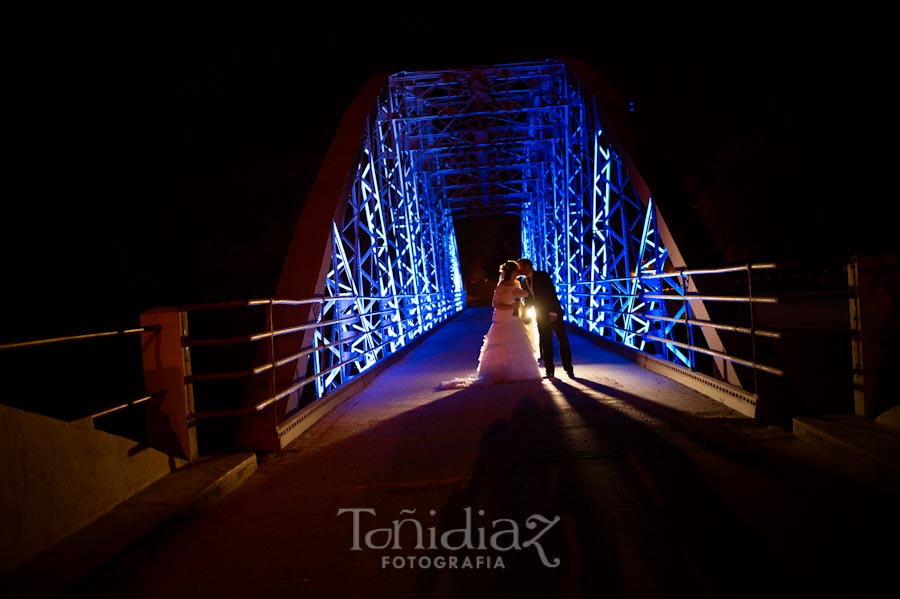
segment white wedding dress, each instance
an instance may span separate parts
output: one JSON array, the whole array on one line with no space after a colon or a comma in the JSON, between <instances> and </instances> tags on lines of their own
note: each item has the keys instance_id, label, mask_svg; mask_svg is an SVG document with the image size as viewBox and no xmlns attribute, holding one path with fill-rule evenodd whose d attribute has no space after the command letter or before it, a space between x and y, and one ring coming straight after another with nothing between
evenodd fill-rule
<instances>
[{"instance_id":1,"label":"white wedding dress","mask_svg":"<svg viewBox=\"0 0 900 599\"><path fill-rule=\"evenodd\" d=\"M478 383L485 384L524 380L539 380L541 375L537 360L537 345L535 337L526 330L526 325L509 309L494 308L491 325L484 338L480 353L477 374ZM516 302L526 294L517 281L514 285L498 284L494 292L494 305L499 302L508 304Z\"/></svg>"}]
</instances>

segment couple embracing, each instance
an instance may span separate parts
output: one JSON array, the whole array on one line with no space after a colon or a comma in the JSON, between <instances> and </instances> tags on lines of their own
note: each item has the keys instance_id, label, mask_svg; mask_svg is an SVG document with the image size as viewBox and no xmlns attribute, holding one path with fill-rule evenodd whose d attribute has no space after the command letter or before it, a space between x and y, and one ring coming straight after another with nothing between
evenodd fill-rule
<instances>
[{"instance_id":1,"label":"couple embracing","mask_svg":"<svg viewBox=\"0 0 900 599\"><path fill-rule=\"evenodd\" d=\"M493 313L491 325L485 338L479 355L478 378L481 382L502 382L540 378L539 356L543 363L546 379L555 377L554 352L554 334L558 343L560 356L564 369L570 377L574 377L570 346L561 305L549 274L543 271L535 271L529 259L522 258L517 261L509 260L501 265L499 279L492 298ZM526 323L533 308L538 339L536 343Z\"/></svg>"}]
</instances>

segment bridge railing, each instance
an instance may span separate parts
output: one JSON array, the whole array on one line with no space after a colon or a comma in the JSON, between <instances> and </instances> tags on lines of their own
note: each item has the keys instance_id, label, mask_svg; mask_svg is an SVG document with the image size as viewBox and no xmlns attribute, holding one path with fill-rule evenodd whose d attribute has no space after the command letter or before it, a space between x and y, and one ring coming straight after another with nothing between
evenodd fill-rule
<instances>
[{"instance_id":1,"label":"bridge railing","mask_svg":"<svg viewBox=\"0 0 900 599\"><path fill-rule=\"evenodd\" d=\"M762 329L756 316L756 308L763 304L778 304L778 297L754 294L753 273L763 270L775 270L777 265L769 263L714 269L680 269L675 273L642 273L637 276L639 288L643 288L640 281L677 279L679 285L662 285L658 293L641 293L641 305L665 304L665 310L648 310L644 316L651 325L641 338L652 343L657 348L649 353L662 356L671 355L677 347L689 354L688 363L696 368L698 364L698 354L712 358L706 363L716 369L706 374L715 374L754 393L758 393L758 376L760 372L782 377L785 373L783 368L763 361L776 359L771 353L765 354L761 351L760 340L781 340L781 332ZM698 283L698 278L730 277L725 294L699 292L698 289L719 289L722 285ZM742 382L745 377L733 373L734 366L750 370L752 383ZM674 326L682 329L681 337L690 340L682 343L677 340L678 335L666 335ZM704 335L705 331L714 331L717 335Z\"/></svg>"},{"instance_id":2,"label":"bridge railing","mask_svg":"<svg viewBox=\"0 0 900 599\"><path fill-rule=\"evenodd\" d=\"M372 297L346 295L295 300L260 299L157 308L141 314L141 327L53 337L0 345L7 363L28 363L31 374L19 373L59 396L60 404L40 410L53 418L65 413L65 420L90 420L97 427L183 458L235 450L235 444L244 444L241 450L268 449L251 445L264 442L245 424L264 416L273 435L277 422L346 387L352 381L465 307L465 292ZM71 364L73 369L94 371L95 376L85 383L52 380L59 364ZM129 388L141 391L114 397L107 387L116 388L116 378L142 378L141 382L129 381ZM115 339L120 344L98 346L97 341ZM77 398L66 391L77 386ZM118 417L119 423L103 425ZM20 407L28 410L27 399ZM140 366L134 369L135 356Z\"/></svg>"},{"instance_id":3,"label":"bridge railing","mask_svg":"<svg viewBox=\"0 0 900 599\"><path fill-rule=\"evenodd\" d=\"M781 394L798 393L797 389L787 390L790 385L798 385L800 362L825 364L821 347L797 347L800 328L805 335L814 334L830 346L831 354L841 355L850 349L846 264L812 265L762 263L711 269L671 269L664 272L640 272L624 278L559 284L559 291L572 323L592 335L636 351L643 361L653 361L655 367L677 375L678 380L694 382L717 395L730 395L734 406L746 414L755 414L759 396L765 392L768 401ZM849 372L835 370L832 388L836 393L850 382ZM814 326L801 325L817 313L822 316ZM840 362L841 369L850 366L849 356Z\"/></svg>"},{"instance_id":4,"label":"bridge railing","mask_svg":"<svg viewBox=\"0 0 900 599\"><path fill-rule=\"evenodd\" d=\"M195 432L199 453L229 452L237 445L250 450L278 450L277 424L342 388L428 330L457 312L465 304L462 292L377 297L345 295L296 300L261 300L194 305L180 308L178 319L163 313L169 335L179 334L179 348L169 349L169 358L156 363L160 351L145 352L145 373L151 378L172 367L182 368L183 382L171 379L167 384L169 392L179 394L184 405L187 430ZM182 444L187 451L195 441L186 438ZM161 316L157 313L144 315L149 321Z\"/></svg>"},{"instance_id":5,"label":"bridge railing","mask_svg":"<svg viewBox=\"0 0 900 599\"><path fill-rule=\"evenodd\" d=\"M416 296L367 297L357 296L318 297L299 300L260 300L162 308L143 313L140 327L0 344L5 369L29 384L16 407L70 420L88 418L98 427L184 458L233 450L232 444L256 443L247 422L271 432L287 419L321 406L320 400L340 393L370 369L464 307L463 293ZM643 358L719 381L775 403L781 399L774 391L786 389L784 410L796 412L798 395L810 397L810 410L853 411L868 416L881 410L874 384L884 385L876 360L889 347L878 334L877 319L894 324L896 318L878 309L878 288L857 272L896 272L885 267L860 269L855 263L834 265L827 273L758 265L706 270L686 269L663 273L641 273L625 283L635 290L628 315L597 290L598 282L574 283L560 289L566 306L579 306L571 322L588 332L621 345L624 337ZM114 378L144 379L113 399L99 387ZM70 381L65 365L72 364L70 371L95 370L98 382ZM42 396L52 396L57 403L48 410L33 410ZM623 295L604 280L606 295ZM689 366L678 366L675 355L688 357ZM741 370L742 378L730 379L729 369ZM822 404L825 396L836 398L833 404ZM862 362L863 346L870 360ZM121 434L116 427L134 427Z\"/></svg>"},{"instance_id":6,"label":"bridge railing","mask_svg":"<svg viewBox=\"0 0 900 599\"><path fill-rule=\"evenodd\" d=\"M595 280L561 285L563 295L574 309L576 324L594 334L692 369L705 369L707 373L740 384L730 372L737 366L778 376L785 372L778 366L761 362L757 342L758 338L779 339L782 333L761 328L754 313L757 305L778 303L778 297L753 293L753 273L762 270L774 270L778 266L770 263L711 269L676 269L670 272L641 272L629 277L604 280L599 287ZM746 343L722 343L720 338L725 335L746 336ZM722 284L703 282L698 285L698 279L729 278ZM701 293L699 289L728 290L723 293ZM589 309L576 309L580 305L589 305ZM697 360L703 355L710 360Z\"/></svg>"},{"instance_id":7,"label":"bridge railing","mask_svg":"<svg viewBox=\"0 0 900 599\"><path fill-rule=\"evenodd\" d=\"M0 344L4 364L9 367L10 375L14 372L23 379L34 378L37 382L30 385L23 385L23 394L30 396L22 402L17 402L14 406L67 420L86 418L96 420L130 408L160 399L161 391L145 393L141 384L140 392L130 392L130 398L124 401L117 399L115 405L98 406L105 401L102 397L86 397L87 401L73 401L73 391L84 389L85 384L80 380L74 380L66 365L79 369L90 363L91 356L104 356L117 355L127 360L127 347L136 348L139 335L160 333L160 326L145 326L79 334L63 335L26 341ZM43 389L63 397L56 405L38 406L24 402L32 401L40 403L45 396ZM114 383L115 377L105 370L110 361L104 360L98 364L98 378ZM129 396L129 392L119 389L118 397ZM79 356L88 360L76 360Z\"/></svg>"}]
</instances>

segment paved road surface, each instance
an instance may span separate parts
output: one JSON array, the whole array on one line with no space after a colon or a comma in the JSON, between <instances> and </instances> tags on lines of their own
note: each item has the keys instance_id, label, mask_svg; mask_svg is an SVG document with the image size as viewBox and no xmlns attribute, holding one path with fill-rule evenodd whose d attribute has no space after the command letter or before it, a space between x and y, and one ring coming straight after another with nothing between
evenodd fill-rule
<instances>
[{"instance_id":1,"label":"paved road surface","mask_svg":"<svg viewBox=\"0 0 900 599\"><path fill-rule=\"evenodd\" d=\"M245 484L196 518L118 558L71 592L71 596L131 598L327 597L331 598L446 597L475 598L756 597L787 593L872 597L898 562L897 490L874 487L842 462L835 462L783 429L761 425L692 390L643 369L577 335L572 335L576 377L439 391L439 383L473 373L481 339L491 320L488 308L469 308L416 346L362 392L340 405L294 442L283 455L266 459Z\"/></svg>"}]
</instances>

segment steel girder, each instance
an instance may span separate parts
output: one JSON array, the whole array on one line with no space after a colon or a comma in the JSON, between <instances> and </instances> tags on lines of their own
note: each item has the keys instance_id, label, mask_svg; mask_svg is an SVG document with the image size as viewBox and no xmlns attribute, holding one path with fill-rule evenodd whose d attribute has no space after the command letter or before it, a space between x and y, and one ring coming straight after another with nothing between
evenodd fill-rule
<instances>
[{"instance_id":1,"label":"steel girder","mask_svg":"<svg viewBox=\"0 0 900 599\"><path fill-rule=\"evenodd\" d=\"M323 321L332 323L316 336L317 353L318 395L344 383L466 306L454 229L454 219L494 214L515 214L521 216L523 253L553 277L570 322L588 332L690 367L692 358L669 344L646 344L642 335L651 333L658 338L679 340L672 326L645 318L648 313L681 318L683 308L645 299L644 294L684 293L659 234L658 211L636 192L623 152L610 137L596 98L590 95L562 61L547 61L455 70L397 73L390 76L362 134L360 161L349 179L345 209L333 222L331 267L326 276ZM643 277L669 271L671 278Z\"/></svg>"}]
</instances>

